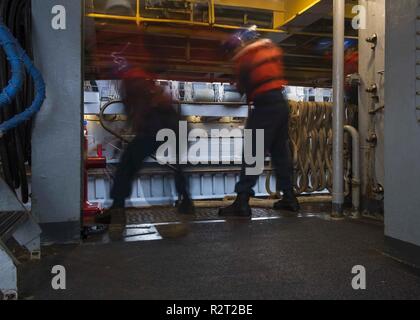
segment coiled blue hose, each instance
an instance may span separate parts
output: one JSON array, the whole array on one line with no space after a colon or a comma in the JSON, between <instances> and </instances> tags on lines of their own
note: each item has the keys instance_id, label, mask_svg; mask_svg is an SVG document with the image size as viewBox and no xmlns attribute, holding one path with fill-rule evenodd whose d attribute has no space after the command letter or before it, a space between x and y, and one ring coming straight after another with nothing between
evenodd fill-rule
<instances>
[{"instance_id":1,"label":"coiled blue hose","mask_svg":"<svg viewBox=\"0 0 420 320\"><path fill-rule=\"evenodd\" d=\"M11 33L8 28L3 25L0 20L0 39L2 46L5 51L9 61L14 69L13 77L8 86L3 92L5 92L4 98L5 104L9 104L21 88L23 83L22 62L27 72L33 79L35 87L35 97L33 103L23 112L0 124L0 136L9 130L15 128L25 121L29 120L33 115L39 111L46 97L45 83L41 74L29 57L16 40ZM1 99L0 101L0 107L4 106Z\"/></svg>"},{"instance_id":2,"label":"coiled blue hose","mask_svg":"<svg viewBox=\"0 0 420 320\"><path fill-rule=\"evenodd\" d=\"M22 89L24 76L23 71L23 64L17 53L14 39L10 39L9 32L7 28L0 23L0 45L3 49L10 64L11 68L11 74L12 76L9 82L7 87L0 93L0 108L2 108L12 103L12 102L20 90Z\"/></svg>"}]
</instances>

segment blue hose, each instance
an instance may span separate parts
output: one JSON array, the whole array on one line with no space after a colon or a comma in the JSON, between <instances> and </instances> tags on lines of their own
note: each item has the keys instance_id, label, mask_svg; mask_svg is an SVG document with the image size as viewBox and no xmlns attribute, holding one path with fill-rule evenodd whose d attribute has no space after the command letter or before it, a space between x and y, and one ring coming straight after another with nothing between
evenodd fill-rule
<instances>
[{"instance_id":1,"label":"blue hose","mask_svg":"<svg viewBox=\"0 0 420 320\"><path fill-rule=\"evenodd\" d=\"M22 70L21 65L22 61L26 70L34 81L35 89L35 97L33 103L23 112L0 124L0 135L4 134L5 132L18 126L25 121L29 120L33 115L39 111L46 97L45 83L41 74L24 50L21 47L17 41L6 27L0 22L0 39L2 39L2 44L8 44L6 45L2 45L5 50L10 62L16 70L16 79L12 79L8 87L10 87L9 91L7 91L5 97L8 104L11 98L16 96L15 90L19 91L22 85L18 86L20 80L23 84L23 75L21 71L17 72L17 63L19 63L19 70Z\"/></svg>"},{"instance_id":2,"label":"blue hose","mask_svg":"<svg viewBox=\"0 0 420 320\"><path fill-rule=\"evenodd\" d=\"M5 52L11 67L11 71L12 77L9 82L7 87L0 93L0 108L2 108L12 103L12 102L21 89L22 89L24 76L23 71L23 64L17 53L14 39L11 39L9 30L3 25L0 22L0 45Z\"/></svg>"}]
</instances>

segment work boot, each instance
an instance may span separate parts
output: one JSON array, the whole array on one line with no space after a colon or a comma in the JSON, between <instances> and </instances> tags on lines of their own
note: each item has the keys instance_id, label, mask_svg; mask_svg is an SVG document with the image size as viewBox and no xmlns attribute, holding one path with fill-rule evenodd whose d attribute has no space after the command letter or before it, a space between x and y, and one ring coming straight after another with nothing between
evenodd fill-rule
<instances>
[{"instance_id":1,"label":"work boot","mask_svg":"<svg viewBox=\"0 0 420 320\"><path fill-rule=\"evenodd\" d=\"M111 217L110 210L107 210L107 211L100 215L96 216L94 220L96 224L108 225L111 224Z\"/></svg>"},{"instance_id":2,"label":"work boot","mask_svg":"<svg viewBox=\"0 0 420 320\"><path fill-rule=\"evenodd\" d=\"M188 215L193 215L195 212L194 204L190 198L185 198L181 200L181 201L178 205L177 209L179 214Z\"/></svg>"},{"instance_id":3,"label":"work boot","mask_svg":"<svg viewBox=\"0 0 420 320\"><path fill-rule=\"evenodd\" d=\"M274 205L274 209L277 210L284 210L291 211L296 213L300 211L300 206L298 201L293 191L294 190L286 190L288 191L284 191L282 199L275 203Z\"/></svg>"},{"instance_id":4,"label":"work boot","mask_svg":"<svg viewBox=\"0 0 420 320\"><path fill-rule=\"evenodd\" d=\"M116 208L112 210L111 215L111 223L109 226L109 235L111 240L113 241L117 241L122 239L123 238L123 234L126 224L126 218L125 209L123 208Z\"/></svg>"},{"instance_id":5,"label":"work boot","mask_svg":"<svg viewBox=\"0 0 420 320\"><path fill-rule=\"evenodd\" d=\"M121 239L123 234L124 229L126 225L126 216L124 208L111 208L103 214L95 218L95 222L99 224L109 225L109 235L111 240L116 241Z\"/></svg>"},{"instance_id":6,"label":"work boot","mask_svg":"<svg viewBox=\"0 0 420 320\"><path fill-rule=\"evenodd\" d=\"M105 212L95 217L95 223L100 224L106 225L110 225L111 223L111 217L113 213L114 212L119 210L124 208L125 206L125 199L114 199L112 205L109 209L105 210Z\"/></svg>"},{"instance_id":7,"label":"work boot","mask_svg":"<svg viewBox=\"0 0 420 320\"><path fill-rule=\"evenodd\" d=\"M219 216L224 217L229 217L248 218L252 217L252 210L249 204L250 195L246 194L238 194L238 195L233 204L225 208L223 208L219 209Z\"/></svg>"}]
</instances>

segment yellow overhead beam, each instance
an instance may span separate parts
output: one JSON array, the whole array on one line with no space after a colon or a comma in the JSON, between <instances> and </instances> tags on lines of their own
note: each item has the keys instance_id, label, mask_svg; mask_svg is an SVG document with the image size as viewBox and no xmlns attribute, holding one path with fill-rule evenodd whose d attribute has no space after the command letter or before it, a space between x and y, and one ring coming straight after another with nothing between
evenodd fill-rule
<instances>
[{"instance_id":1,"label":"yellow overhead beam","mask_svg":"<svg viewBox=\"0 0 420 320\"><path fill-rule=\"evenodd\" d=\"M293 20L300 15L309 10L322 1L320 0L286 0L285 5L285 11L284 15L283 22L281 22L280 26L282 26L288 23Z\"/></svg>"},{"instance_id":2,"label":"yellow overhead beam","mask_svg":"<svg viewBox=\"0 0 420 320\"><path fill-rule=\"evenodd\" d=\"M282 26L290 22L300 15L311 9L323 0L253 0L255 1L247 0L211 0L214 5L219 5L235 7L250 8L268 10L273 12L273 21L274 29L278 29ZM359 3L355 0L347 0L346 7L345 17L349 19L353 18L356 15L352 12L353 6ZM327 16L328 12L325 13ZM330 15L332 15L331 11Z\"/></svg>"},{"instance_id":3,"label":"yellow overhead beam","mask_svg":"<svg viewBox=\"0 0 420 320\"><path fill-rule=\"evenodd\" d=\"M254 0L256 1L248 0L214 0L214 5L229 6L247 8L261 9L268 10L275 12L283 12L284 10L284 4L285 0Z\"/></svg>"},{"instance_id":4,"label":"yellow overhead beam","mask_svg":"<svg viewBox=\"0 0 420 320\"><path fill-rule=\"evenodd\" d=\"M346 3L345 10L345 17L349 19L351 19L355 17L357 15L351 11L354 9L352 8L356 5L352 3Z\"/></svg>"},{"instance_id":5,"label":"yellow overhead beam","mask_svg":"<svg viewBox=\"0 0 420 320\"><path fill-rule=\"evenodd\" d=\"M143 17L140 8L140 0L135 0L136 6L136 16L122 16L97 13L89 13L88 16L94 18L133 21L139 25L143 22L173 23L190 25L207 26L229 29L236 29L241 27L239 26L235 26L216 24L214 7L219 5L243 8L250 8L266 10L273 12L273 29L259 29L259 31L266 32L281 32L280 28L300 15L311 9L316 5L322 1L320 0L208 0L209 10L209 22L199 22L184 20L160 19ZM347 9L351 12L351 8Z\"/></svg>"},{"instance_id":6,"label":"yellow overhead beam","mask_svg":"<svg viewBox=\"0 0 420 320\"><path fill-rule=\"evenodd\" d=\"M211 0L215 5L224 6L228 6L242 8L259 9L271 11L273 12L273 25L274 29L277 29L283 24L285 15L285 2L288 0L256 0L252 1L248 0Z\"/></svg>"},{"instance_id":7,"label":"yellow overhead beam","mask_svg":"<svg viewBox=\"0 0 420 320\"><path fill-rule=\"evenodd\" d=\"M356 13L353 13L353 9L355 5L354 3L346 3L345 8L345 18L347 19L351 19L355 17L356 15ZM329 12L329 16L333 16L333 11Z\"/></svg>"}]
</instances>

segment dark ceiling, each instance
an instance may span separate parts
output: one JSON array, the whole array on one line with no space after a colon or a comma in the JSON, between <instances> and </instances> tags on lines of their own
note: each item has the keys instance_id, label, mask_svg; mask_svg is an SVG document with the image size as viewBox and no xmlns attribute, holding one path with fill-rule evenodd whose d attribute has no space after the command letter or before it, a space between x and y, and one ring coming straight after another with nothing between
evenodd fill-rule
<instances>
[{"instance_id":1,"label":"dark ceiling","mask_svg":"<svg viewBox=\"0 0 420 320\"><path fill-rule=\"evenodd\" d=\"M114 20L86 18L86 40L85 71L87 79L113 79L118 78L118 62L120 57L124 56L130 65L149 69L158 74L161 79L183 80L187 81L232 82L232 65L222 51L221 44L234 30L201 26L191 26L179 24L152 22L143 23L138 26L134 21L118 21ZM285 54L284 58L286 77L290 84L309 86L327 86L331 85L332 63L331 55L332 43L332 17L327 14L323 15L318 14L316 19L307 19L310 23L299 28L294 27L289 33L265 33L261 35L270 38L283 48ZM350 21L346 21L346 35L350 37L346 41L347 48L357 47L357 32L351 28ZM265 16L259 10L254 16L262 20ZM231 13L236 23L238 13ZM226 14L224 23L228 23L229 14Z\"/></svg>"}]
</instances>

